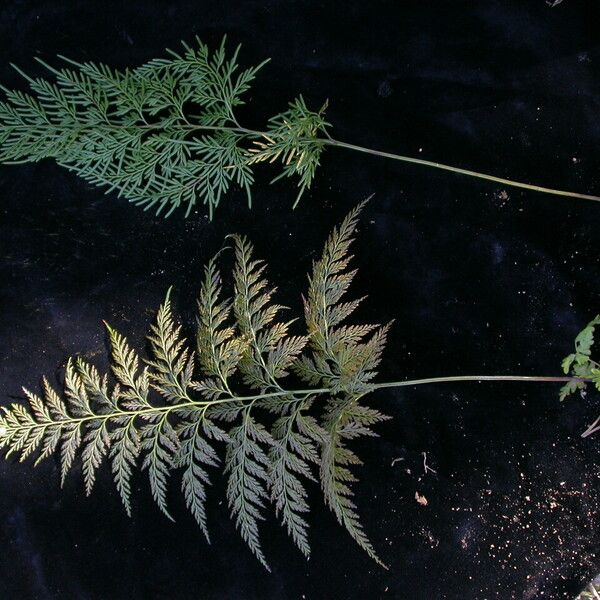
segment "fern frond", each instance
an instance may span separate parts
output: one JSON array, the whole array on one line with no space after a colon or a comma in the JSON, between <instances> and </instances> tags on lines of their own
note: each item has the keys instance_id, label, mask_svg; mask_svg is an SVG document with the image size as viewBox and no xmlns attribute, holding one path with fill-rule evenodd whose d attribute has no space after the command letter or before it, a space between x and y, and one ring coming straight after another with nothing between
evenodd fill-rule
<instances>
[{"instance_id":1,"label":"fern frond","mask_svg":"<svg viewBox=\"0 0 600 600\"><path fill-rule=\"evenodd\" d=\"M170 519L174 520L168 511L166 498L167 486L167 480L174 465L174 458L178 451L180 444L178 434L168 420L168 411L161 414L155 414L151 413L142 417L150 422L142 427L140 431L142 449L147 452L142 465L142 469L148 469L150 485L153 497L161 511Z\"/></svg>"},{"instance_id":2,"label":"fern frond","mask_svg":"<svg viewBox=\"0 0 600 600\"><path fill-rule=\"evenodd\" d=\"M75 367L87 393L93 402L97 403L102 410L111 410L117 408L114 395L110 395L108 387L108 375L101 377L97 369L92 365L80 358L75 359Z\"/></svg>"},{"instance_id":3,"label":"fern frond","mask_svg":"<svg viewBox=\"0 0 600 600\"><path fill-rule=\"evenodd\" d=\"M295 372L310 385L323 385L332 391L322 418L322 428L328 433L323 438L323 447L320 465L320 480L326 503L353 538L374 560L383 565L365 534L357 514L350 485L356 479L348 467L362 463L347 447L347 442L357 437L373 434L371 426L385 417L379 413L358 405L359 398L370 391L385 343L389 325L382 327L371 325L348 326L340 325L359 305L360 300L342 301L357 271L349 269L351 257L349 253L363 203L356 207L332 233L327 241L322 256L313 266L313 272L309 279L309 290L305 305L305 315L312 353L295 364ZM373 336L363 340L374 331Z\"/></svg>"},{"instance_id":4,"label":"fern frond","mask_svg":"<svg viewBox=\"0 0 600 600\"><path fill-rule=\"evenodd\" d=\"M596 326L600 325L600 314L588 323L576 337L574 345L575 352L564 358L561 365L564 373L574 378L566 382L560 390L559 397L561 401L577 391L583 396L587 387L588 383L592 383L600 391L600 363L592 358L592 348L595 341L594 336ZM600 416L587 429L581 436L586 437L600 430Z\"/></svg>"},{"instance_id":5,"label":"fern frond","mask_svg":"<svg viewBox=\"0 0 600 600\"><path fill-rule=\"evenodd\" d=\"M89 496L95 483L95 475L105 456L110 445L110 440L105 419L96 422L92 421L90 425L87 433L83 439L84 447L82 454L82 459L83 471L86 493Z\"/></svg>"},{"instance_id":6,"label":"fern frond","mask_svg":"<svg viewBox=\"0 0 600 600\"><path fill-rule=\"evenodd\" d=\"M357 206L330 235L321 258L313 265L313 271L309 279L309 291L304 303L305 317L313 356L305 356L295 366L296 373L311 385L320 383L337 391L342 391L348 394L360 395L370 391L368 384L376 374L375 369L379 362L389 325L382 328L372 324L347 326L342 324L358 307L362 299L347 301L342 301L356 273L349 265L352 257L349 253L360 213L366 201ZM364 341L373 332L371 338Z\"/></svg>"},{"instance_id":7,"label":"fern frond","mask_svg":"<svg viewBox=\"0 0 600 600\"><path fill-rule=\"evenodd\" d=\"M168 57L152 60L138 68L121 70L90 62L81 63L59 56L64 64L60 69L37 59L53 80L30 77L15 67L28 83L30 92L0 88L5 93L0 105L0 163L13 164L51 159L94 185L102 187L144 208L168 216L178 208L183 208L187 217L200 202L205 205L210 219L224 197L235 187L243 191L250 207L255 167L260 164L278 162L282 171L274 180L297 176L299 189L294 207L312 183L325 147L340 148L456 173L522 189L560 196L600 201L598 196L547 188L485 174L424 159L378 151L333 139L329 132L331 125L324 118L327 102L317 111L310 110L301 95L289 104L287 110L271 118L263 131L240 126L235 113L265 62L241 71L238 64L239 45L231 55L226 52L225 39L214 53L197 38L194 47L184 44L181 54L167 49Z\"/></svg>"},{"instance_id":8,"label":"fern frond","mask_svg":"<svg viewBox=\"0 0 600 600\"><path fill-rule=\"evenodd\" d=\"M105 322L109 335L109 339L111 347L111 366L113 374L122 387L118 392L119 396L126 400L125 406L133 410L137 408L144 408L148 406L149 380L148 370L145 367L140 374L138 374L139 364L139 359L135 351L130 348L125 338Z\"/></svg>"},{"instance_id":9,"label":"fern frond","mask_svg":"<svg viewBox=\"0 0 600 600\"><path fill-rule=\"evenodd\" d=\"M231 429L228 435L230 439L227 448L225 472L229 474L227 486L227 499L241 536L264 567L270 571L262 550L259 538L258 521L265 518L260 513L269 497L268 490L270 479L268 471L269 459L262 445L272 445L272 438L265 428L251 416L250 407L244 410L241 424Z\"/></svg>"},{"instance_id":10,"label":"fern frond","mask_svg":"<svg viewBox=\"0 0 600 600\"><path fill-rule=\"evenodd\" d=\"M37 462L58 453L62 481L80 455L86 493L90 494L103 461L110 462L116 487L127 514L131 515L132 476L139 469L148 471L150 490L159 510L172 519L167 502L171 478L180 473L184 502L208 540L207 496L211 470L221 469L227 476L226 498L237 529L258 560L268 569L258 530L270 504L300 551L308 558L308 484L319 476L326 502L354 538L373 558L378 559L358 520L348 483L354 479L347 466L360 462L346 445L356 438L373 434L372 427L386 417L359 403L359 398L375 388L373 381L388 327L338 325L333 317L350 280L347 252L358 214L354 211L332 236L312 276L306 306L308 336L290 332L295 320L278 320L282 307L274 302L275 289L267 282L264 263L254 257L254 249L247 239L234 235L233 301L226 299L215 258L205 268L198 304L196 352L192 352L173 313L169 290L149 331L149 356L142 360L123 335L107 324L112 379L81 358L70 359L65 368L64 395L57 394L44 378L44 397L25 391L27 405L16 403L3 409L0 419L0 447L24 460L38 453ZM103 71L106 95L127 91L132 83ZM288 387L283 383L292 371L310 384L305 390ZM174 67L156 62L147 69L185 69L181 63Z\"/></svg>"},{"instance_id":11,"label":"fern frond","mask_svg":"<svg viewBox=\"0 0 600 600\"><path fill-rule=\"evenodd\" d=\"M352 426L352 418L345 409L353 404L355 400L351 398L341 402L337 401L332 404L323 426L327 434L324 439L320 470L321 485L324 493L326 503L334 513L339 523L345 527L352 537L363 550L380 565L387 568L378 556L365 533L358 516L355 505L352 499L353 495L350 485L357 480L355 476L351 471L349 467L363 464L354 452L348 449L344 441L358 437Z\"/></svg>"},{"instance_id":12,"label":"fern frond","mask_svg":"<svg viewBox=\"0 0 600 600\"><path fill-rule=\"evenodd\" d=\"M131 478L138 458L141 452L140 434L136 425L136 413L114 417L114 428L110 435L112 447L110 453L110 457L112 461L112 471L115 483L127 514L131 517Z\"/></svg>"},{"instance_id":13,"label":"fern frond","mask_svg":"<svg viewBox=\"0 0 600 600\"><path fill-rule=\"evenodd\" d=\"M265 264L253 258L253 247L244 237L234 236L236 256L236 267L234 271L235 300L234 309L239 329L249 342L248 348L240 363L240 369L248 386L255 389L273 390L282 395L262 400L261 404L272 412L282 415L273 425L270 455L271 464L269 485L272 499L292 539L303 553L308 557L307 523L301 515L307 512L306 491L299 475L313 480L307 461L308 457L315 458L314 441L316 437L311 438L296 431L303 419L302 412L309 407L309 399L286 393L278 381L288 375L288 368L297 361L308 340L307 336L289 336L288 329L292 322L278 322L274 320L283 307L271 302L275 289L270 287L264 275ZM309 427L305 425L305 430L316 431Z\"/></svg>"},{"instance_id":14,"label":"fern frond","mask_svg":"<svg viewBox=\"0 0 600 600\"><path fill-rule=\"evenodd\" d=\"M234 313L240 332L248 341L248 347L241 360L240 367L245 383L255 389L278 387L272 361L270 368L265 357L266 352L271 356L277 344L283 340L287 333L287 324L273 323L276 316L285 307L271 302L276 289L270 288L264 273L266 266L262 261L253 259L253 247L246 238L239 236L232 236L235 244L236 263L233 275L234 283Z\"/></svg>"},{"instance_id":15,"label":"fern frond","mask_svg":"<svg viewBox=\"0 0 600 600\"><path fill-rule=\"evenodd\" d=\"M208 417L206 409L198 409L192 408L177 414L184 419L177 429L181 444L179 451L176 457L176 466L184 469L182 477L182 489L188 508L201 528L208 542L210 543L205 505L206 501L206 487L210 482L206 467L217 467L221 463L218 455L209 441L226 442L230 441L229 435Z\"/></svg>"},{"instance_id":16,"label":"fern frond","mask_svg":"<svg viewBox=\"0 0 600 600\"><path fill-rule=\"evenodd\" d=\"M347 215L339 227L334 230L327 240L324 251L319 261L314 264L312 274L309 278L309 287L308 296L305 302L305 318L310 338L311 348L327 357L335 357L333 346L339 342L339 336L343 334L344 330L337 334L331 330L359 306L360 300L342 304L340 302L353 280L356 270L347 270L351 259L349 251L358 222L359 215L366 202L361 203ZM356 329L351 337L356 342Z\"/></svg>"},{"instance_id":17,"label":"fern frond","mask_svg":"<svg viewBox=\"0 0 600 600\"><path fill-rule=\"evenodd\" d=\"M228 379L236 370L248 343L241 337L237 335L234 327L228 324L232 311L231 301L221 300L222 292L221 278L216 266L216 260L214 257L206 266L198 304L198 321L197 346L200 363L205 374L213 379L216 396L229 392Z\"/></svg>"},{"instance_id":18,"label":"fern frond","mask_svg":"<svg viewBox=\"0 0 600 600\"><path fill-rule=\"evenodd\" d=\"M37 60L54 78L54 82L29 76L17 69L29 84L30 93L5 89L5 99L0 104L0 162L11 163L32 162L50 158L92 184L117 192L131 202L167 216L179 207L184 207L187 216L199 202L206 206L210 217L233 185L243 189L251 206L251 189L254 183L253 164L262 160L265 154L280 151L265 148L258 154L252 154L252 142L262 139L263 133L240 127L235 115L258 72L267 61L242 71L237 64L239 47L228 58L224 40L213 54L198 38L194 47L184 44L184 53L168 52L169 58L153 60L136 69L119 71L102 64L80 63L61 57L66 65L59 69ZM310 186L323 147L315 138L327 126L320 113L313 113L301 98L290 105L290 110L271 122L268 135L277 137L278 147L287 148L283 175L299 175L301 192Z\"/></svg>"}]
</instances>

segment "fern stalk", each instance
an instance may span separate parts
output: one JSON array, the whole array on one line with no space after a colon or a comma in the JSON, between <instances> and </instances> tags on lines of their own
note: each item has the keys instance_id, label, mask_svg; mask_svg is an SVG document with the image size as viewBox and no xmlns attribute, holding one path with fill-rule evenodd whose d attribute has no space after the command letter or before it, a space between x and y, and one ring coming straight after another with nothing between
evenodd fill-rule
<instances>
[{"instance_id":1,"label":"fern stalk","mask_svg":"<svg viewBox=\"0 0 600 600\"><path fill-rule=\"evenodd\" d=\"M239 402L244 404L266 399L290 396L328 395L336 392L336 387L324 388L290 389L245 396L237 396L208 402L191 400L171 406L154 407L135 411L117 411L101 415L103 420L127 416L143 416L150 413L163 414L186 408L204 408L215 405ZM370 391L389 388L411 387L452 382L471 382L492 381L515 382L592 382L592 378L553 376L484 375L466 375L464 376L446 376L377 383L371 385ZM84 417L66 419L59 421L65 425L98 420L98 414Z\"/></svg>"},{"instance_id":2,"label":"fern stalk","mask_svg":"<svg viewBox=\"0 0 600 600\"><path fill-rule=\"evenodd\" d=\"M482 381L546 382L592 381L588 378L553 376L530 376L508 375L465 375L463 376L455 376L437 377L373 384L374 389L392 388L433 384L453 382Z\"/></svg>"},{"instance_id":3,"label":"fern stalk","mask_svg":"<svg viewBox=\"0 0 600 600\"><path fill-rule=\"evenodd\" d=\"M47 427L58 423L62 426L72 425L81 425L91 421L108 421L124 417L139 417L143 418L151 414L161 416L189 408L202 409L222 404L237 403L247 404L251 406L259 400L292 396L302 396L327 395L336 393L336 388L329 388L291 389L245 396L236 396L214 401L191 400L174 405L160 406L130 411L115 411L110 413L63 419L46 423L42 427ZM521 382L591 382L592 379L576 377L534 376L524 376L502 375L495 376L483 375L435 377L429 378L387 382L372 384L370 391L393 388L420 386L451 382L475 382L488 381ZM38 422L18 428L22 431L39 427ZM6 428L0 430L0 441L8 435Z\"/></svg>"},{"instance_id":4,"label":"fern stalk","mask_svg":"<svg viewBox=\"0 0 600 600\"><path fill-rule=\"evenodd\" d=\"M600 197L592 195L550 188L526 183L499 177L428 160L376 150L332 139L323 140L323 144L369 154L375 156L452 172L458 174L489 181L516 188L553 195L595 201L600 201Z\"/></svg>"},{"instance_id":5,"label":"fern stalk","mask_svg":"<svg viewBox=\"0 0 600 600\"><path fill-rule=\"evenodd\" d=\"M36 462L58 454L62 482L80 453L86 493L92 493L96 472L103 462L110 462L116 487L128 515L131 511L132 478L139 467L147 471L152 497L165 516L172 519L166 499L169 480L179 472L186 505L208 540L206 501L211 473L219 468L227 477L226 495L231 514L244 541L263 566L269 568L260 540L260 525L270 504L295 544L306 557L310 556L307 482L318 480L327 506L363 550L380 565L385 566L362 527L353 498L352 483L356 481L355 468L362 463L351 447L356 438L375 436L374 426L390 417L364 403L366 397L377 390L446 383L475 381L564 382L570 391L600 380L600 374L580 366L593 341L593 324L576 340L576 355L564 361L565 376L475 375L447 376L384 382L374 382L390 326L347 324L347 320L360 304L360 300L344 300L356 271L350 268L350 248L362 205L358 205L330 235L320 259L314 263L304 302L305 335L290 335L293 322L280 319L283 307L272 302L276 292L265 277L266 264L254 258L252 245L244 237L234 236L233 298L227 298L215 257L206 266L198 300L196 350L191 350L173 314L169 290L149 334L150 357L142 361L123 336L107 324L111 355L112 380L80 357L67 360L62 397L43 379L43 397L24 389L28 404L16 403L2 409L0 420L0 447L24 460L37 453ZM302 383L284 383L289 376ZM575 362L577 373L567 373Z\"/></svg>"},{"instance_id":6,"label":"fern stalk","mask_svg":"<svg viewBox=\"0 0 600 600\"><path fill-rule=\"evenodd\" d=\"M153 60L133 70L115 71L101 64L79 63L60 56L67 66L59 69L36 60L55 77L55 81L31 77L14 67L29 83L31 94L0 87L6 97L0 104L0 163L17 164L51 158L91 183L119 193L129 201L167 216L179 207L184 207L187 216L198 203L206 205L210 218L233 184L244 190L251 206L255 166L259 163L280 163L281 172L273 181L286 177L298 178L298 193L294 207L313 182L323 151L328 147L350 150L490 181L507 186L559 196L599 201L598 196L547 188L409 156L380 151L337 140L330 135L331 125L324 118L327 102L317 111L310 110L301 95L290 103L287 110L271 118L264 129L242 128L235 114L258 72L268 61L244 70L237 63L239 46L230 58L226 54L225 39L214 54L199 39L194 47L185 45L182 55L168 50L169 58Z\"/></svg>"}]
</instances>

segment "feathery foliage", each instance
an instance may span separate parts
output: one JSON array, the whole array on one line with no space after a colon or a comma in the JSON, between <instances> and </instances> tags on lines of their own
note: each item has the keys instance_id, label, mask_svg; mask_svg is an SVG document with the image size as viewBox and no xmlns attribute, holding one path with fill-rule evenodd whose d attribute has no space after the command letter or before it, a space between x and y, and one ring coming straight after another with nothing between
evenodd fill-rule
<instances>
[{"instance_id":1,"label":"feathery foliage","mask_svg":"<svg viewBox=\"0 0 600 600\"><path fill-rule=\"evenodd\" d=\"M579 390L582 395L586 393L587 386L590 382L600 391L600 364L592 358L592 347L594 343L595 327L600 324L600 314L587 324L575 339L575 351L563 359L562 364L563 372L567 375L571 375L575 378L565 383L560 392L560 399L562 400ZM586 437L600 430L600 416L585 431L581 436Z\"/></svg>"},{"instance_id":2,"label":"feathery foliage","mask_svg":"<svg viewBox=\"0 0 600 600\"><path fill-rule=\"evenodd\" d=\"M206 264L198 298L197 333L193 344L189 343L174 315L169 290L148 335L150 356L143 361L120 333L107 324L112 376L104 375L80 356L67 360L62 396L44 379L42 396L24 389L26 400L0 410L0 448L24 461L34 455L36 462L57 455L63 484L79 455L86 494L91 494L101 464L109 462L117 490L128 515L132 514L132 479L138 470L147 470L152 497L165 516L172 519L167 500L169 482L178 476L185 504L209 541L207 497L211 479L219 470L226 475L226 498L237 529L257 559L268 569L260 538L260 527L270 505L295 544L306 557L310 556L307 483L319 482L327 506L363 550L382 565L359 520L352 490L360 460L351 445L357 438L377 435L372 428L389 417L364 404L364 397L377 389L460 381L511 381L568 382L564 396L591 381L600 387L600 370L591 357L594 328L600 317L595 318L577 338L575 353L564 360L563 369L575 371L573 376L451 376L378 383L374 382L390 325L348 324L348 320L362 299L346 300L346 295L356 273L351 267L350 249L362 203L330 235L321 256L313 265L304 302L305 335L291 334L294 321L282 319L283 307L274 302L276 291L266 278L266 263L255 258L252 244L243 236L231 236L235 257L230 289L226 291L219 272L218 255Z\"/></svg>"},{"instance_id":3,"label":"feathery foliage","mask_svg":"<svg viewBox=\"0 0 600 600\"><path fill-rule=\"evenodd\" d=\"M282 307L272 301L276 291L265 278L266 265L254 257L252 244L244 237L232 236L235 252L232 298L226 298L215 257L206 267L199 295L195 349L188 344L174 316L169 291L149 332L150 357L143 362L122 335L107 324L113 378L101 376L95 367L81 358L68 359L62 397L43 379L43 397L24 389L28 403L5 407L0 423L0 447L24 460L37 453L37 461L58 454L63 482L79 454L86 492L91 493L99 466L109 461L118 492L128 514L131 514L132 478L138 467L147 471L153 499L165 516L172 518L167 505L168 483L179 474L186 505L208 539L206 500L211 474L220 468L227 476L227 500L238 531L260 562L268 568L260 541L259 526L270 503L297 547L309 557L307 481L320 481L326 503L357 542L374 559L380 562L361 525L352 498L353 467L361 462L349 445L358 437L375 435L371 427L388 417L363 404L363 397L374 389L372 382L384 346L388 326L344 325L359 301L342 301L356 271L349 269L349 249L362 205L353 210L328 239L322 257L314 265L305 302L306 336L290 334L293 321L281 320ZM303 389L285 383L291 376L304 383Z\"/></svg>"},{"instance_id":4,"label":"feathery foliage","mask_svg":"<svg viewBox=\"0 0 600 600\"><path fill-rule=\"evenodd\" d=\"M54 77L54 81L31 77L17 69L28 81L31 93L2 88L6 97L0 104L0 162L13 163L38 161L49 157L93 184L103 186L137 204L167 215L182 206L188 215L199 201L206 204L210 217L233 183L245 190L250 205L253 180L252 165L261 161L283 159L283 176L299 175L300 194L311 185L322 148L316 137L328 126L320 114L309 111L301 97L295 100L286 112L272 119L266 132L256 132L240 127L234 111L240 106L257 73L267 61L241 71L237 61L239 47L228 57L224 40L216 52L210 53L208 47L198 40L194 48L185 44L183 54L168 51L170 58L153 60L138 68L121 71L90 62L78 63L63 57L66 67L55 68L37 59Z\"/></svg>"},{"instance_id":5,"label":"feathery foliage","mask_svg":"<svg viewBox=\"0 0 600 600\"><path fill-rule=\"evenodd\" d=\"M168 58L155 59L135 69L116 70L93 62L79 63L60 56L65 65L59 69L37 59L53 79L31 77L14 67L29 83L30 91L10 90L0 85L5 97L0 103L0 163L12 164L52 159L91 183L116 192L129 201L167 216L180 206L188 216L197 204L204 203L210 217L233 185L244 190L250 206L255 165L280 161L283 170L273 181L286 177L297 177L299 190L295 206L304 192L310 187L326 146L338 147L489 180L497 184L564 196L600 201L600 197L540 187L416 158L382 152L335 140L329 134L330 124L323 118L327 103L318 111L310 111L301 95L291 102L287 110L271 118L263 131L240 126L235 111L241 105L257 74L267 61L243 70L238 65L239 45L231 55L226 54L225 39L213 54L198 38L194 47L184 43L181 54L168 50Z\"/></svg>"}]
</instances>

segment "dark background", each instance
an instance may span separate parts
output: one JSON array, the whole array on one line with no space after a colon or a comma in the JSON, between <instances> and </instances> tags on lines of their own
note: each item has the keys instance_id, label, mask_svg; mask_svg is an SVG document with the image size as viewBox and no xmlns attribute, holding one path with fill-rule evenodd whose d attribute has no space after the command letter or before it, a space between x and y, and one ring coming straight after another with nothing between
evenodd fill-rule
<instances>
[{"instance_id":1,"label":"dark background","mask_svg":"<svg viewBox=\"0 0 600 600\"><path fill-rule=\"evenodd\" d=\"M326 151L313 188L294 212L290 210L295 194L291 181L267 186L271 173L260 174L251 212L238 191L231 194L210 224L201 210L185 221L181 212L165 221L89 186L53 163L0 168L0 405L22 396L21 384L35 389L43 372L56 382L67 357L79 351L106 367L103 317L139 344L167 287L173 283L177 308L189 328L204 261L222 246L224 234L241 231L255 240L258 254L270 260L270 277L280 285L280 299L299 312L307 273L329 230L357 201L376 193L364 214L356 250L359 273L354 292L371 294L358 315L363 321L396 319L380 374L381 380L468 373L560 374L560 359L571 351L573 335L597 313L600 205L510 189L464 177L334 149ZM312 490L312 560L305 562L272 518L263 528L264 547L274 573L267 574L238 537L223 500L223 479L216 475L208 507L213 544L207 547L173 484L171 504L178 523L172 525L154 508L144 475L135 479L134 519L127 519L105 468L89 500L76 472L61 492L56 461L49 460L35 470L13 460L0 462L0 597L43 599L275 598L524 599L572 597L599 568L598 439L578 436L600 409L594 393L559 404L556 384L474 383L379 392L370 401L395 417L378 429L382 437L357 445L366 465L360 469L356 499L368 534L390 569L382 570L357 548ZM568 0L553 8L543 2L398 2L112 2L5 0L0 7L0 82L9 87L24 87L8 62L40 74L34 55L54 63L56 54L118 66L137 65L198 34L214 47L224 33L242 45L242 65L273 57L259 77L241 115L246 125L259 127L300 92L315 109L327 98L335 138L562 189L600 194L597 153L600 136L600 3ZM422 452L435 473L424 474ZM427 498L427 507L415 502L415 492Z\"/></svg>"}]
</instances>

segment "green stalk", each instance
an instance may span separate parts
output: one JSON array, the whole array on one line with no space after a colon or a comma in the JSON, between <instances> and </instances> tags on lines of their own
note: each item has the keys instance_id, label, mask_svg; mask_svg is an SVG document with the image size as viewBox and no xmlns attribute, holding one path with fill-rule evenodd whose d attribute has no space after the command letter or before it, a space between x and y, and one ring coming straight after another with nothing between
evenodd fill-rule
<instances>
[{"instance_id":1,"label":"green stalk","mask_svg":"<svg viewBox=\"0 0 600 600\"><path fill-rule=\"evenodd\" d=\"M321 143L334 147L343 148L381 157L438 169L490 181L512 187L558 196L568 197L596 201L600 201L600 197L597 196L544 187L494 176L437 162L375 150L368 148L332 139L321 139Z\"/></svg>"},{"instance_id":2,"label":"green stalk","mask_svg":"<svg viewBox=\"0 0 600 600\"><path fill-rule=\"evenodd\" d=\"M587 382L591 379L565 376L526 376L504 375L465 375L463 376L452 376L428 378L372 384L373 389L391 388L434 384L451 382L480 381L507 381L530 382L561 382L576 381Z\"/></svg>"},{"instance_id":3,"label":"green stalk","mask_svg":"<svg viewBox=\"0 0 600 600\"><path fill-rule=\"evenodd\" d=\"M92 421L106 421L114 418L123 417L141 416L151 414L166 414L186 408L202 408L207 409L214 405L236 402L248 403L253 404L257 401L267 398L286 396L302 396L321 395L335 393L332 388L317 388L313 389L304 389L284 390L247 396L234 396L212 401L190 399L183 403L161 406L153 406L135 411L118 410L111 413L90 415L45 423L42 426L77 424ZM446 376L379 383L372 384L370 391L388 388L413 387L415 386L454 382L497 381L510 382L564 382L575 381L588 382L592 380L585 378L562 376L527 376L505 375L464 375L462 376ZM39 428L40 424L28 426L20 426L19 430ZM0 429L0 442L7 432ZM597 422L589 428L593 429ZM586 432L584 436L590 433Z\"/></svg>"}]
</instances>

